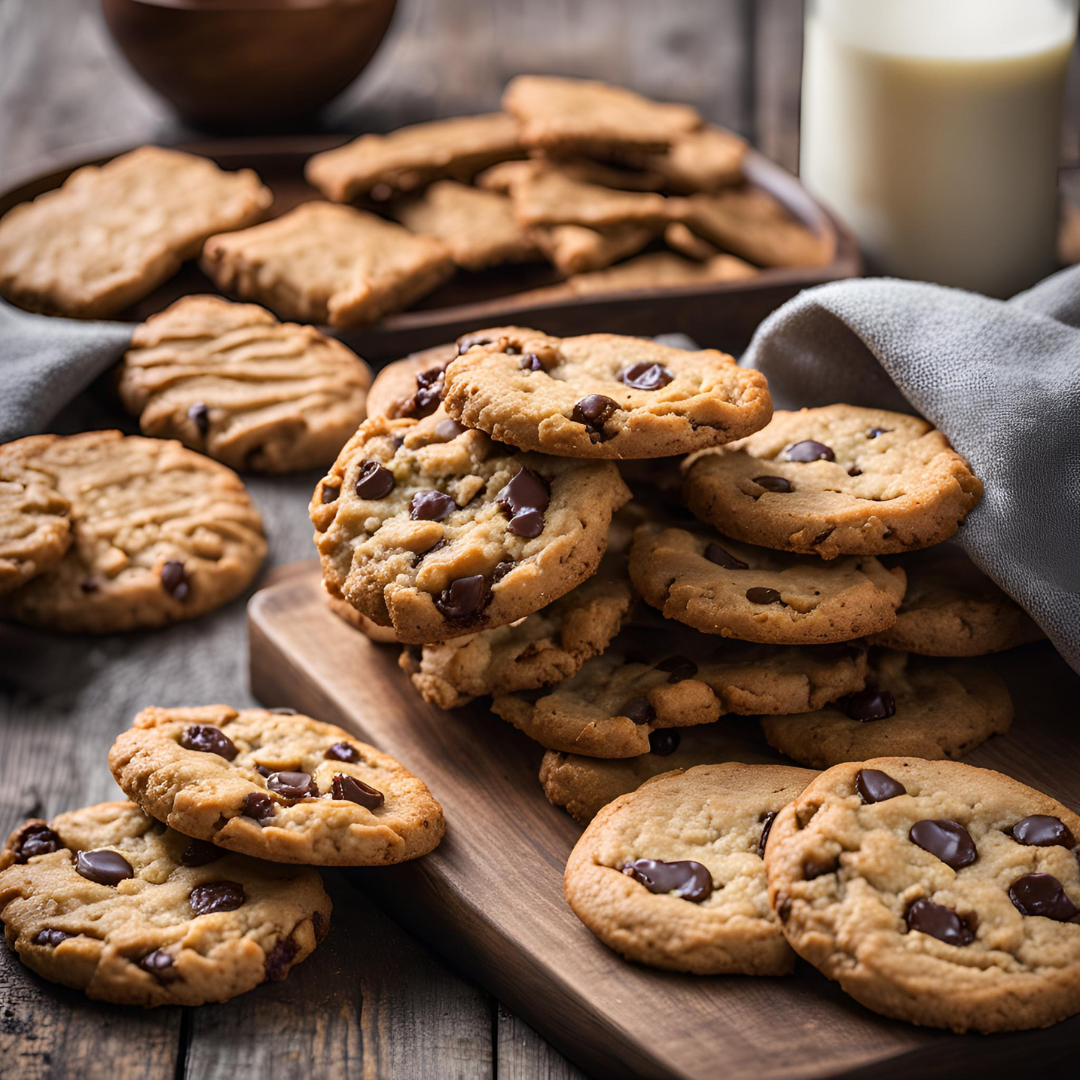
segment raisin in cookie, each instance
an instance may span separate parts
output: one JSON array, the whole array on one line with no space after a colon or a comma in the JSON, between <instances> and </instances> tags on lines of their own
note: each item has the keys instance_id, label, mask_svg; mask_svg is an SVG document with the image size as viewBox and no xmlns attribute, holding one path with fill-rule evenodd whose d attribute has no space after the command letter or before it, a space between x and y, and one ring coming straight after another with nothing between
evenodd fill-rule
<instances>
[{"instance_id":1,"label":"raisin in cookie","mask_svg":"<svg viewBox=\"0 0 1080 1080\"><path fill-rule=\"evenodd\" d=\"M890 757L837 765L815 779L773 822L765 858L771 903L794 950L866 1007L888 1016L930 1026L989 1032L1044 1027L1080 1011L1080 872L1076 849L1080 817L1053 799L1002 774L957 763Z\"/></svg>"},{"instance_id":2,"label":"raisin in cookie","mask_svg":"<svg viewBox=\"0 0 1080 1080\"><path fill-rule=\"evenodd\" d=\"M0 914L9 944L27 966L47 980L85 991L88 997L131 1006L194 1005L229 999L266 981L282 981L293 966L306 958L328 931L331 904L316 870L278 866L225 851L166 828L128 802L108 802L58 816L49 823L33 819L14 831L0 857Z\"/></svg>"},{"instance_id":3,"label":"raisin in cookie","mask_svg":"<svg viewBox=\"0 0 1080 1080\"><path fill-rule=\"evenodd\" d=\"M575 914L604 943L628 959L659 968L703 974L783 975L793 971L795 958L769 905L763 856L773 819L817 775L807 770L782 766L727 763L674 771L655 778L600 810L572 850L563 879L566 897Z\"/></svg>"},{"instance_id":4,"label":"raisin in cookie","mask_svg":"<svg viewBox=\"0 0 1080 1080\"><path fill-rule=\"evenodd\" d=\"M843 762L888 754L909 754L928 759L960 758L994 734L1004 734L1010 728L1014 710L1006 685L989 667L974 661L940 661L882 649L871 650L867 688L811 713L793 716L763 716L762 727L769 745L802 764L824 768Z\"/></svg>"},{"instance_id":5,"label":"raisin in cookie","mask_svg":"<svg viewBox=\"0 0 1080 1080\"><path fill-rule=\"evenodd\" d=\"M847 641L892 625L905 588L903 569L888 570L873 556L851 556L826 563L816 556L795 555L733 542L722 536L712 538L700 532L649 524L638 529L630 552L630 576L645 600L665 615L710 634L772 644L817 644Z\"/></svg>"},{"instance_id":6,"label":"raisin in cookie","mask_svg":"<svg viewBox=\"0 0 1080 1080\"><path fill-rule=\"evenodd\" d=\"M242 592L253 580L266 554L261 518L241 481L231 470L172 441L122 435L114 430L67 436L39 436L10 445L25 455L26 465L48 479L71 505L72 546L56 565L7 597L5 611L13 618L36 626L70 632L105 633L160 626L192 618L216 609Z\"/></svg>"},{"instance_id":7,"label":"raisin in cookie","mask_svg":"<svg viewBox=\"0 0 1080 1080\"><path fill-rule=\"evenodd\" d=\"M919 417L843 404L792 412L777 412L768 427L737 443L698 455L685 466L685 497L694 514L735 539L799 553L816 553L829 560L843 554L884 554L926 547L950 538L982 496L982 484L941 433Z\"/></svg>"},{"instance_id":8,"label":"raisin in cookie","mask_svg":"<svg viewBox=\"0 0 1080 1080\"><path fill-rule=\"evenodd\" d=\"M484 435L433 415L421 421L369 418L343 450L329 475L319 482L310 506L325 582L333 596L342 596L379 625L393 625L402 643L432 643L511 623L556 600L595 572L605 549L611 514L630 497L614 465L515 453Z\"/></svg>"},{"instance_id":9,"label":"raisin in cookie","mask_svg":"<svg viewBox=\"0 0 1080 1080\"><path fill-rule=\"evenodd\" d=\"M186 834L228 849L278 862L326 865L389 865L427 854L440 842L444 829L443 811L421 780L392 758L356 740L340 728L300 715L256 709L238 711L224 705L197 708L143 709L132 728L118 736L109 754L109 765L121 789L147 813Z\"/></svg>"},{"instance_id":10,"label":"raisin in cookie","mask_svg":"<svg viewBox=\"0 0 1080 1080\"><path fill-rule=\"evenodd\" d=\"M511 333L483 332L491 344L474 344L446 368L444 404L451 417L520 448L579 458L649 458L670 456L720 444L753 432L768 422L773 407L762 375L739 367L729 355L713 350L687 351L636 338L604 333L559 339L533 330Z\"/></svg>"}]
</instances>

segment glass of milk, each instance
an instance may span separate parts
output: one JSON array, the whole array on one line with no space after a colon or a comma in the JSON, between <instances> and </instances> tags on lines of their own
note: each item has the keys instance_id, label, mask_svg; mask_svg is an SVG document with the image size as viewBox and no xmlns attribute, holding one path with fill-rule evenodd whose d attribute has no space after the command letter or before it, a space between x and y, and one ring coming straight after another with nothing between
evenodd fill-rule
<instances>
[{"instance_id":1,"label":"glass of milk","mask_svg":"<svg viewBox=\"0 0 1080 1080\"><path fill-rule=\"evenodd\" d=\"M832 207L858 235L870 272L938 282L1001 297L1012 295L1054 271L1059 207L1057 185L1062 100L1067 66L1076 33L1078 0L806 0L800 171L806 187Z\"/></svg>"}]
</instances>

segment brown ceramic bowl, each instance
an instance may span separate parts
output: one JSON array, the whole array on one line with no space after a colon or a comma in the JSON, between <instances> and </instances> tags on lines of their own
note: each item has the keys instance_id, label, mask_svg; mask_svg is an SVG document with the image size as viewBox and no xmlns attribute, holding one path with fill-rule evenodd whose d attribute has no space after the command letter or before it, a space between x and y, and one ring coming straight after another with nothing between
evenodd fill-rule
<instances>
[{"instance_id":1,"label":"brown ceramic bowl","mask_svg":"<svg viewBox=\"0 0 1080 1080\"><path fill-rule=\"evenodd\" d=\"M198 125L276 127L313 113L347 87L365 67L381 42L393 16L396 0L101 0L105 21L119 49L138 74L191 122Z\"/></svg>"}]
</instances>

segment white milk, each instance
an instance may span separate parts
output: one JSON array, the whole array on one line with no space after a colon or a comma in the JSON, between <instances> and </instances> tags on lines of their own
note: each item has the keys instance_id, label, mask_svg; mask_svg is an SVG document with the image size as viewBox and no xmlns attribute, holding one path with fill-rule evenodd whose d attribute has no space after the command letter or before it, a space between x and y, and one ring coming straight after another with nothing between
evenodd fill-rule
<instances>
[{"instance_id":1,"label":"white milk","mask_svg":"<svg viewBox=\"0 0 1080 1080\"><path fill-rule=\"evenodd\" d=\"M996 296L1009 296L1053 271L1058 214L1057 173L1064 80L1076 29L1076 0L807 0L802 91L801 174L804 183L853 228L863 247L869 271L954 285Z\"/></svg>"}]
</instances>

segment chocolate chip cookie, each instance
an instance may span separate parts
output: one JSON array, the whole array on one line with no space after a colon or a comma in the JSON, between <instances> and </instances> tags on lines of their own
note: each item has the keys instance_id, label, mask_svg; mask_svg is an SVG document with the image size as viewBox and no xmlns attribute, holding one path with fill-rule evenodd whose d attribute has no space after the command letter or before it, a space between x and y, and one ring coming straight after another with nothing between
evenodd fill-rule
<instances>
[{"instance_id":1,"label":"chocolate chip cookie","mask_svg":"<svg viewBox=\"0 0 1080 1080\"><path fill-rule=\"evenodd\" d=\"M479 432L433 415L422 420L373 418L363 424L316 490L310 506L326 586L380 625L393 625L402 643L434 643L511 623L555 601L594 573L605 550L611 514L629 498L629 492L612 463L575 461L512 451Z\"/></svg>"},{"instance_id":2,"label":"chocolate chip cookie","mask_svg":"<svg viewBox=\"0 0 1080 1080\"><path fill-rule=\"evenodd\" d=\"M850 556L827 563L815 556L795 555L733 542L724 537L684 529L645 524L637 530L630 554L630 577L645 600L665 615L710 634L772 644L820 644L847 641L892 625L905 590L904 571L898 568L887 569L873 556Z\"/></svg>"},{"instance_id":3,"label":"chocolate chip cookie","mask_svg":"<svg viewBox=\"0 0 1080 1080\"><path fill-rule=\"evenodd\" d=\"M0 856L0 914L9 944L25 965L47 980L85 991L90 998L132 1006L191 1005L225 1001L266 981L280 981L315 948L328 931L331 904L316 870L282 866L232 854L164 827L128 802L107 802L55 817L50 823L32 819L13 832Z\"/></svg>"},{"instance_id":4,"label":"chocolate chip cookie","mask_svg":"<svg viewBox=\"0 0 1080 1080\"><path fill-rule=\"evenodd\" d=\"M695 514L732 538L783 550L818 554L827 559L843 555L895 553L930 546L951 537L982 496L982 484L941 433L919 417L843 404L792 412L777 412L768 426L745 440L698 455L685 466L685 497Z\"/></svg>"},{"instance_id":5,"label":"chocolate chip cookie","mask_svg":"<svg viewBox=\"0 0 1080 1080\"><path fill-rule=\"evenodd\" d=\"M219 705L198 708L144 709L136 718L133 727L116 738L108 762L118 784L147 814L188 835L224 848L277 862L329 865L389 865L425 855L437 846L445 830L442 809L422 781L394 759L357 740L340 728L304 716L258 709L240 710Z\"/></svg>"},{"instance_id":6,"label":"chocolate chip cookie","mask_svg":"<svg viewBox=\"0 0 1080 1080\"><path fill-rule=\"evenodd\" d=\"M773 407L762 375L739 367L731 357L715 350L687 351L636 338L600 333L561 339L532 330L506 334L483 333L491 342L473 345L450 364L445 373L444 405L449 414L463 423L486 431L494 438L525 449L577 458L650 458L670 456L720 444L757 430L768 422Z\"/></svg>"},{"instance_id":7,"label":"chocolate chip cookie","mask_svg":"<svg viewBox=\"0 0 1080 1080\"><path fill-rule=\"evenodd\" d=\"M1080 817L1053 799L1002 774L957 763L888 757L838 765L817 777L773 822L765 857L770 899L793 949L870 1010L922 1025L988 1032L1044 1027L1080 1011L1080 866L1077 857Z\"/></svg>"},{"instance_id":8,"label":"chocolate chip cookie","mask_svg":"<svg viewBox=\"0 0 1080 1080\"><path fill-rule=\"evenodd\" d=\"M931 760L962 757L994 734L1004 734L1011 725L1014 709L1005 683L987 666L971 660L943 661L882 649L871 650L866 689L844 697L821 709L798 716L764 716L761 722L768 744L802 764L824 768L843 762L890 754L914 755Z\"/></svg>"},{"instance_id":9,"label":"chocolate chip cookie","mask_svg":"<svg viewBox=\"0 0 1080 1080\"><path fill-rule=\"evenodd\" d=\"M261 518L239 478L231 470L173 441L122 435L114 430L67 436L40 436L27 441L23 456L28 467L48 480L69 504L73 543L59 562L5 598L5 614L32 625L69 632L106 633L159 626L190 619L220 607L249 587L267 553Z\"/></svg>"},{"instance_id":10,"label":"chocolate chip cookie","mask_svg":"<svg viewBox=\"0 0 1080 1080\"><path fill-rule=\"evenodd\" d=\"M630 960L665 969L704 974L784 975L793 971L795 958L768 903L763 857L774 818L816 775L808 770L779 766L727 763L673 771L653 779L600 810L571 852L564 876L565 896L577 916L601 941Z\"/></svg>"}]
</instances>

